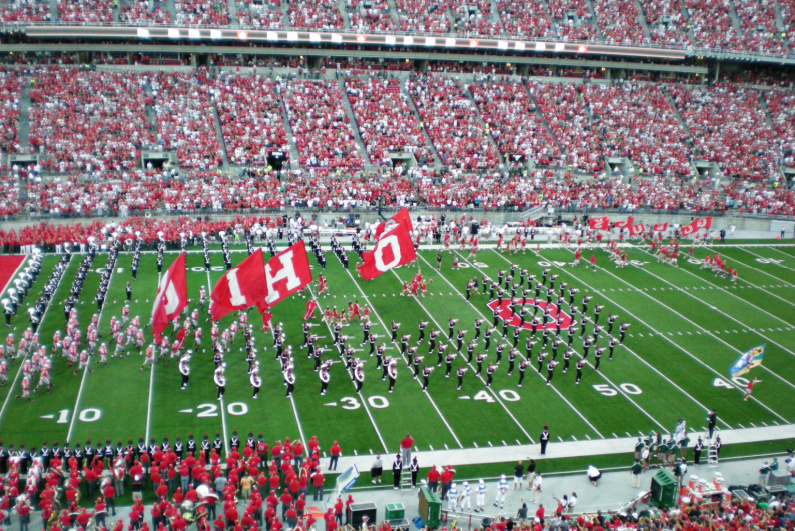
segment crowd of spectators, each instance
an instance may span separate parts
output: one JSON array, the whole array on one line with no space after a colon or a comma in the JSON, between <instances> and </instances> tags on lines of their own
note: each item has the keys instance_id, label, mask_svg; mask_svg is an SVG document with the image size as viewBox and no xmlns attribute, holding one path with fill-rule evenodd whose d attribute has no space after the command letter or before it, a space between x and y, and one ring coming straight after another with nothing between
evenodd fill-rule
<instances>
[{"instance_id":1,"label":"crowd of spectators","mask_svg":"<svg viewBox=\"0 0 795 531\"><path fill-rule=\"evenodd\" d=\"M388 0L368 0L367 2L360 0L347 0L347 9L350 19L350 26L353 31L358 31L362 32L371 31L393 31L397 29L397 25L392 13Z\"/></svg>"},{"instance_id":2,"label":"crowd of spectators","mask_svg":"<svg viewBox=\"0 0 795 531\"><path fill-rule=\"evenodd\" d=\"M677 0L638 0L647 24L652 42L663 46L678 46L687 45L691 41L690 32L687 22L683 14L681 2Z\"/></svg>"},{"instance_id":3,"label":"crowd of spectators","mask_svg":"<svg viewBox=\"0 0 795 531\"><path fill-rule=\"evenodd\" d=\"M558 141L561 148L566 151L570 164L575 168L589 173L600 172L604 167L604 154L606 150L602 137L590 122L588 105L583 98L584 85L569 83L550 84L531 81L528 86L540 109Z\"/></svg>"},{"instance_id":4,"label":"crowd of spectators","mask_svg":"<svg viewBox=\"0 0 795 531\"><path fill-rule=\"evenodd\" d=\"M717 163L726 176L757 179L767 179L776 171L776 163L780 156L774 130L768 125L758 92L741 86L729 84L719 84L712 87L695 87L689 88L678 85L672 85L668 87L680 112L692 134L695 145L694 157Z\"/></svg>"},{"instance_id":5,"label":"crowd of spectators","mask_svg":"<svg viewBox=\"0 0 795 531\"><path fill-rule=\"evenodd\" d=\"M663 46L704 48L778 55L795 53L795 0L685 0L681 4L675 0L552 0L538 4L509 0L473 0L457 3L446 0L395 0L395 10L389 0L346 0L342 5L336 0L286 0L286 19L282 10L282 0L237 0L234 20L230 18L229 0L174 0L174 17L163 0L118 0L114 3L95 0L61 0L53 4L57 15L51 15L50 3L44 0L8 0L0 3L0 23L50 22L54 20L72 24L111 24L116 21L127 24L171 24L197 26L226 26L233 23L258 29L344 29L348 18L352 31L371 32L405 31L422 34L442 34L508 36L641 45L651 43Z\"/></svg>"},{"instance_id":6,"label":"crowd of spectators","mask_svg":"<svg viewBox=\"0 0 795 531\"><path fill-rule=\"evenodd\" d=\"M501 25L497 16L492 13L491 0L468 0L470 1L460 3L452 9L452 13L455 19L453 30L460 35L500 35L503 33Z\"/></svg>"},{"instance_id":7,"label":"crowd of spectators","mask_svg":"<svg viewBox=\"0 0 795 531\"><path fill-rule=\"evenodd\" d=\"M277 86L274 82L260 76L237 75L228 73L213 81L210 90L217 109L226 151L232 164L246 165L250 164L265 165L270 151L289 151L287 144L287 136L283 124L281 103L275 92Z\"/></svg>"},{"instance_id":8,"label":"crowd of spectators","mask_svg":"<svg viewBox=\"0 0 795 531\"><path fill-rule=\"evenodd\" d=\"M774 0L734 0L734 4L743 32L743 44L742 48L754 52L770 53L779 54L783 53L786 45L780 38L780 33L777 27L776 16L776 4Z\"/></svg>"},{"instance_id":9,"label":"crowd of spectators","mask_svg":"<svg viewBox=\"0 0 795 531\"><path fill-rule=\"evenodd\" d=\"M547 0L550 17L555 23L554 34L555 38L584 41L595 41L598 37L598 30L588 0Z\"/></svg>"},{"instance_id":10,"label":"crowd of spectators","mask_svg":"<svg viewBox=\"0 0 795 531\"><path fill-rule=\"evenodd\" d=\"M20 111L19 104L21 93L21 83L15 71L11 70L0 69L0 152L9 153L18 151L18 124Z\"/></svg>"},{"instance_id":11,"label":"crowd of spectators","mask_svg":"<svg viewBox=\"0 0 795 531\"><path fill-rule=\"evenodd\" d=\"M187 168L202 170L220 165L223 160L223 151L217 137L212 106L209 95L209 83L204 70L192 73L156 73L151 82L154 98L154 107L157 117L157 142L164 150L176 150L180 165Z\"/></svg>"},{"instance_id":12,"label":"crowd of spectators","mask_svg":"<svg viewBox=\"0 0 795 531\"><path fill-rule=\"evenodd\" d=\"M401 83L399 79L383 80L371 77L366 78L350 77L345 79L347 94L364 143L370 159L374 164L388 164L390 160L386 153L390 151L413 153L419 164L433 163L433 157L419 124L407 100L408 96L401 91Z\"/></svg>"},{"instance_id":13,"label":"crowd of spectators","mask_svg":"<svg viewBox=\"0 0 795 531\"><path fill-rule=\"evenodd\" d=\"M279 0L255 2L251 0L246 0L237 4L236 9L236 23L258 29L281 29L284 27L283 14L280 8Z\"/></svg>"},{"instance_id":14,"label":"crowd of spectators","mask_svg":"<svg viewBox=\"0 0 795 531\"><path fill-rule=\"evenodd\" d=\"M230 21L227 0L174 0L174 7L176 15L176 23L183 25L200 25L223 26L229 25Z\"/></svg>"},{"instance_id":15,"label":"crowd of spectators","mask_svg":"<svg viewBox=\"0 0 795 531\"><path fill-rule=\"evenodd\" d=\"M29 113L30 130L29 138L32 148L43 147L50 156L43 164L49 169L65 172L94 168L120 170L133 168L139 159L140 149L154 141L146 120L146 106L149 100L143 88L148 76L122 71L87 72L76 69L45 69L37 72L30 89L31 106Z\"/></svg>"},{"instance_id":16,"label":"crowd of spectators","mask_svg":"<svg viewBox=\"0 0 795 531\"><path fill-rule=\"evenodd\" d=\"M334 82L294 79L282 84L281 92L289 118L294 144L298 151L300 164L304 165L334 168L360 168L365 163L359 151L352 126L342 101L344 97Z\"/></svg>"},{"instance_id":17,"label":"crowd of spectators","mask_svg":"<svg viewBox=\"0 0 795 531\"><path fill-rule=\"evenodd\" d=\"M49 3L41 0L14 0L0 3L0 20L4 23L29 22L45 22L51 20L51 16Z\"/></svg>"},{"instance_id":18,"label":"crowd of spectators","mask_svg":"<svg viewBox=\"0 0 795 531\"><path fill-rule=\"evenodd\" d=\"M523 36L539 38L547 37L551 34L552 24L542 3L530 3L519 0L497 0L497 5L504 33L510 36Z\"/></svg>"},{"instance_id":19,"label":"crowd of spectators","mask_svg":"<svg viewBox=\"0 0 795 531\"><path fill-rule=\"evenodd\" d=\"M411 76L407 84L408 91L413 99L422 120L422 125L430 136L444 165L464 170L481 170L493 168L500 163L500 158L488 134L489 126L481 121L476 107L466 94L465 89L454 78L430 75L423 76Z\"/></svg>"},{"instance_id":20,"label":"crowd of spectators","mask_svg":"<svg viewBox=\"0 0 795 531\"><path fill-rule=\"evenodd\" d=\"M436 1L430 0L395 0L398 18L398 26L401 31L409 31L413 32L434 34L443 33L449 33L451 29L451 23L448 13L448 2L445 0Z\"/></svg>"},{"instance_id":21,"label":"crowd of spectators","mask_svg":"<svg viewBox=\"0 0 795 531\"><path fill-rule=\"evenodd\" d=\"M76 24L95 24L100 23L105 24L113 22L113 7L112 3L102 0L62 0L56 3L58 14L61 21Z\"/></svg>"},{"instance_id":22,"label":"crowd of spectators","mask_svg":"<svg viewBox=\"0 0 795 531\"><path fill-rule=\"evenodd\" d=\"M612 44L644 43L648 41L641 20L642 15L634 0L592 0L596 18L605 41Z\"/></svg>"},{"instance_id":23,"label":"crowd of spectators","mask_svg":"<svg viewBox=\"0 0 795 531\"><path fill-rule=\"evenodd\" d=\"M720 48L730 50L741 50L741 33L735 28L731 18L732 6L730 2L718 0L683 0L694 37L694 45L700 48Z\"/></svg>"},{"instance_id":24,"label":"crowd of spectators","mask_svg":"<svg viewBox=\"0 0 795 531\"><path fill-rule=\"evenodd\" d=\"M494 139L500 154L512 156L521 155L523 159L532 161L536 165L551 166L565 166L566 162L556 140L538 112L535 103L522 83L503 81L488 83L474 83L469 86L482 117L489 127L489 132Z\"/></svg>"},{"instance_id":25,"label":"crowd of spectators","mask_svg":"<svg viewBox=\"0 0 795 531\"><path fill-rule=\"evenodd\" d=\"M20 199L20 183L12 174L0 174L0 203L0 216L5 216L17 214L24 207L24 203Z\"/></svg>"},{"instance_id":26,"label":"crowd of spectators","mask_svg":"<svg viewBox=\"0 0 795 531\"><path fill-rule=\"evenodd\" d=\"M605 154L614 157L626 157L633 161L644 174L690 175L688 136L679 123L674 111L659 86L648 83L626 82L621 84L587 84L583 86L584 99L590 104L596 127L606 140Z\"/></svg>"},{"instance_id":27,"label":"crowd of spectators","mask_svg":"<svg viewBox=\"0 0 795 531\"><path fill-rule=\"evenodd\" d=\"M344 19L340 11L336 0L290 0L288 6L288 15L291 28L320 29L342 29L344 26Z\"/></svg>"},{"instance_id":28,"label":"crowd of spectators","mask_svg":"<svg viewBox=\"0 0 795 531\"><path fill-rule=\"evenodd\" d=\"M788 91L769 90L764 93L774 128L781 146L782 156L781 161L784 166L788 168L795 168L795 93Z\"/></svg>"},{"instance_id":29,"label":"crowd of spectators","mask_svg":"<svg viewBox=\"0 0 795 531\"><path fill-rule=\"evenodd\" d=\"M168 10L165 0L121 0L118 5L119 7L119 20L124 23L135 24L153 23L162 24L166 24L171 23L171 15Z\"/></svg>"}]
</instances>

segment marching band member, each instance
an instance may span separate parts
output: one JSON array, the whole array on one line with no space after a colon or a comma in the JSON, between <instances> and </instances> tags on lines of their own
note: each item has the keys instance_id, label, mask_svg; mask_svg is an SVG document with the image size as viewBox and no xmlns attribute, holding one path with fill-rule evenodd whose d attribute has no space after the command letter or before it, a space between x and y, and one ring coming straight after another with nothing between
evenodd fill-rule
<instances>
[{"instance_id":1,"label":"marching band member","mask_svg":"<svg viewBox=\"0 0 795 531\"><path fill-rule=\"evenodd\" d=\"M225 382L226 384L225 373L226 363L222 361L217 367L214 372L213 380L217 388L217 400L222 400L224 395L225 389Z\"/></svg>"},{"instance_id":2,"label":"marching band member","mask_svg":"<svg viewBox=\"0 0 795 531\"><path fill-rule=\"evenodd\" d=\"M180 359L178 363L178 368L181 375L182 381L180 390L184 390L188 387L190 370L189 361L190 363L192 351L188 350Z\"/></svg>"},{"instance_id":3,"label":"marching band member","mask_svg":"<svg viewBox=\"0 0 795 531\"><path fill-rule=\"evenodd\" d=\"M260 390L262 383L262 379L259 374L259 361L255 361L252 368L249 376L250 384L253 389L252 399L258 399L258 394Z\"/></svg>"},{"instance_id":4,"label":"marching band member","mask_svg":"<svg viewBox=\"0 0 795 531\"><path fill-rule=\"evenodd\" d=\"M330 380L330 362L324 361L320 366L319 373L319 377L321 381L321 390L320 395L325 396Z\"/></svg>"}]
</instances>

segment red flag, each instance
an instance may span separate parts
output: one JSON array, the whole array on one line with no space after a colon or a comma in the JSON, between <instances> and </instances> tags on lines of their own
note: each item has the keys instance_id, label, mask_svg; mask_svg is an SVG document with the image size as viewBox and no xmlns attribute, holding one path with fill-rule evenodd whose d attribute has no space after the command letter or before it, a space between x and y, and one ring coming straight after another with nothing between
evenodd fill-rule
<instances>
[{"instance_id":1,"label":"red flag","mask_svg":"<svg viewBox=\"0 0 795 531\"><path fill-rule=\"evenodd\" d=\"M645 228L642 222L636 224L630 225L629 230L629 234L632 236L636 235L641 234L645 231Z\"/></svg>"},{"instance_id":2,"label":"red flag","mask_svg":"<svg viewBox=\"0 0 795 531\"><path fill-rule=\"evenodd\" d=\"M376 227L375 236L377 240L387 230L389 230L394 223L404 223L410 233L413 229L412 224L408 210L404 207L399 210L396 214Z\"/></svg>"},{"instance_id":3,"label":"red flag","mask_svg":"<svg viewBox=\"0 0 795 531\"><path fill-rule=\"evenodd\" d=\"M315 311L319 304L313 299L309 299L307 302L305 312L303 319L305 321L313 318Z\"/></svg>"},{"instance_id":4,"label":"red flag","mask_svg":"<svg viewBox=\"0 0 795 531\"><path fill-rule=\"evenodd\" d=\"M210 309L212 321L217 321L233 311L256 306L264 320L268 309L266 298L268 293L261 247L253 253L237 266L220 277L210 296Z\"/></svg>"},{"instance_id":5,"label":"red flag","mask_svg":"<svg viewBox=\"0 0 795 531\"><path fill-rule=\"evenodd\" d=\"M593 218L589 219L589 228L592 230L609 230L609 219L606 217L599 218Z\"/></svg>"},{"instance_id":6,"label":"red flag","mask_svg":"<svg viewBox=\"0 0 795 531\"><path fill-rule=\"evenodd\" d=\"M658 232L664 232L667 230L668 226L668 222L666 222L662 224L657 224L653 225L653 231Z\"/></svg>"},{"instance_id":7,"label":"red flag","mask_svg":"<svg viewBox=\"0 0 795 531\"><path fill-rule=\"evenodd\" d=\"M696 230L691 223L690 225L685 225L681 227L680 232L682 236L687 236L697 231Z\"/></svg>"},{"instance_id":8,"label":"red flag","mask_svg":"<svg viewBox=\"0 0 795 531\"><path fill-rule=\"evenodd\" d=\"M271 258L265 266L265 273L267 285L267 303L271 308L290 295L300 290L312 281L312 277L308 259L303 241L300 241Z\"/></svg>"},{"instance_id":9,"label":"red flag","mask_svg":"<svg viewBox=\"0 0 795 531\"><path fill-rule=\"evenodd\" d=\"M186 328L182 328L178 333L176 337L176 338L178 342L179 348L181 348L184 342L187 333L187 329Z\"/></svg>"},{"instance_id":10,"label":"red flag","mask_svg":"<svg viewBox=\"0 0 795 531\"><path fill-rule=\"evenodd\" d=\"M711 228L711 223L712 219L710 215L709 217L703 218L698 218L694 220L691 224L696 231L700 229L707 229Z\"/></svg>"},{"instance_id":11,"label":"red flag","mask_svg":"<svg viewBox=\"0 0 795 531\"><path fill-rule=\"evenodd\" d=\"M160 279L152 310L152 329L155 339L159 344L162 340L161 334L171 320L175 318L187 305L186 269L185 264L185 254L183 251Z\"/></svg>"},{"instance_id":12,"label":"red flag","mask_svg":"<svg viewBox=\"0 0 795 531\"><path fill-rule=\"evenodd\" d=\"M634 219L631 215L630 217L628 217L626 221L621 222L617 222L613 225L617 228L630 228L633 224L634 223Z\"/></svg>"},{"instance_id":13,"label":"red flag","mask_svg":"<svg viewBox=\"0 0 795 531\"><path fill-rule=\"evenodd\" d=\"M416 253L408 229L405 224L399 223L379 238L373 251L362 254L363 264L359 267L363 280L370 280L393 268L410 262L416 259Z\"/></svg>"}]
</instances>

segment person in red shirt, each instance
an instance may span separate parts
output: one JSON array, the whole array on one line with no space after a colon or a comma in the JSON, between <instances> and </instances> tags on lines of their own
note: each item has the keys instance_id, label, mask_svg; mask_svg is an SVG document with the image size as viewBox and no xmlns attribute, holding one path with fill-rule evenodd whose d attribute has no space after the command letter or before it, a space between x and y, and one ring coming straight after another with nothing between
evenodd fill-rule
<instances>
[{"instance_id":1,"label":"person in red shirt","mask_svg":"<svg viewBox=\"0 0 795 531\"><path fill-rule=\"evenodd\" d=\"M324 496L323 490L324 486L325 478L318 470L312 478L312 483L314 488L313 499L315 501L322 500Z\"/></svg>"},{"instance_id":2,"label":"person in red shirt","mask_svg":"<svg viewBox=\"0 0 795 531\"><path fill-rule=\"evenodd\" d=\"M410 434L407 433L403 440L402 440L400 444L402 455L402 459L403 463L411 463L411 453L414 443L414 441Z\"/></svg>"},{"instance_id":3,"label":"person in red shirt","mask_svg":"<svg viewBox=\"0 0 795 531\"><path fill-rule=\"evenodd\" d=\"M331 458L329 466L329 470L336 470L339 458L341 454L341 448L336 440L332 446L329 451L330 451Z\"/></svg>"},{"instance_id":4,"label":"person in red shirt","mask_svg":"<svg viewBox=\"0 0 795 531\"><path fill-rule=\"evenodd\" d=\"M438 483L440 478L440 474L435 465L433 465L431 470L429 471L427 476L428 488L431 492L436 492L438 487Z\"/></svg>"},{"instance_id":5,"label":"person in red shirt","mask_svg":"<svg viewBox=\"0 0 795 531\"><path fill-rule=\"evenodd\" d=\"M105 503L112 511L112 516L116 516L115 499L115 490L112 484L108 483L108 485L104 488L102 493L104 498Z\"/></svg>"},{"instance_id":6,"label":"person in red shirt","mask_svg":"<svg viewBox=\"0 0 795 531\"><path fill-rule=\"evenodd\" d=\"M334 505L334 515L338 525L342 526L343 509L344 505L342 499L338 498Z\"/></svg>"},{"instance_id":7,"label":"person in red shirt","mask_svg":"<svg viewBox=\"0 0 795 531\"><path fill-rule=\"evenodd\" d=\"M286 488L284 489L282 495L280 496L280 500L282 504L281 511L282 515L282 519L284 519L287 510L290 506L292 504L293 498Z\"/></svg>"},{"instance_id":8,"label":"person in red shirt","mask_svg":"<svg viewBox=\"0 0 795 531\"><path fill-rule=\"evenodd\" d=\"M224 515L226 522L226 529L237 525L238 515L237 511L235 507L231 506L224 510Z\"/></svg>"},{"instance_id":9,"label":"person in red shirt","mask_svg":"<svg viewBox=\"0 0 795 531\"><path fill-rule=\"evenodd\" d=\"M544 521L545 511L543 504L539 504L539 507L535 514L536 518L538 518L542 526L544 525Z\"/></svg>"}]
</instances>

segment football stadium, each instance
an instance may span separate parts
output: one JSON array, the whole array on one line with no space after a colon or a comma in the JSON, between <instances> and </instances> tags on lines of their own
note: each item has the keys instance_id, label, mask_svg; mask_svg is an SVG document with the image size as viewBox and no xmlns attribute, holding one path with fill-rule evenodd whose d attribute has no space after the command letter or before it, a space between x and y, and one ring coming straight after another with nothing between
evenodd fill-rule
<instances>
[{"instance_id":1,"label":"football stadium","mask_svg":"<svg viewBox=\"0 0 795 531\"><path fill-rule=\"evenodd\" d=\"M795 525L795 80L792 2L570 0L439 2L428 0L114 0L1 0L0 293L6 334L0 344L0 520L4 529L258 529L285 530L489 528L495 531L620 527L782 529Z\"/></svg>"}]
</instances>

